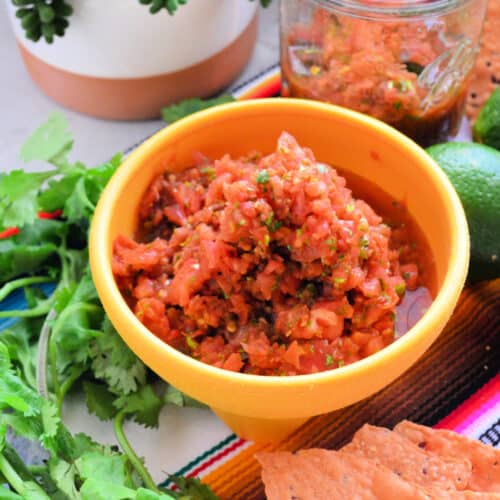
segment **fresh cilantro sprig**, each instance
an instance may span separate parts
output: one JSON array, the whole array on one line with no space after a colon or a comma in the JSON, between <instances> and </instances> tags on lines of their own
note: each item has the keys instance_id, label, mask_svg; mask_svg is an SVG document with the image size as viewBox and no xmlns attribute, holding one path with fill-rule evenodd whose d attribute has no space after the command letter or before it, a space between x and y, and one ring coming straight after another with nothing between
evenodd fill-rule
<instances>
[{"instance_id":1,"label":"fresh cilantro sprig","mask_svg":"<svg viewBox=\"0 0 500 500\"><path fill-rule=\"evenodd\" d=\"M53 114L27 141L20 152L24 161L41 161L50 166L46 171L33 173L17 170L0 177L0 218L6 226L16 226L16 235L0 240L0 302L16 290L23 290L28 308L20 310L0 310L0 318L17 318L16 322L0 333L0 479L10 485L10 491L0 485L0 498L56 499L132 499L147 500L176 498L179 494L186 500L198 500L216 498L205 494L205 487L196 481L189 480L176 492L164 492L155 485L142 460L137 457L124 432L123 423L127 418L147 427L157 427L160 410L167 404L186 405L196 403L158 378L132 353L112 326L102 307L89 270L87 250L88 229L96 205L104 187L121 162L121 155L117 155L108 162L93 168L69 160L73 141L66 121L61 114ZM89 412L104 420L113 420L116 437L123 453L93 442L87 435L72 436L61 421L61 410L66 394L76 387L83 387ZM50 456L48 462L31 469L19 458L5 437L7 428L17 435L40 443ZM40 284L54 283L54 293L45 294ZM60 215L54 219L40 218L39 213L54 212Z\"/></svg>"},{"instance_id":2,"label":"fresh cilantro sprig","mask_svg":"<svg viewBox=\"0 0 500 500\"><path fill-rule=\"evenodd\" d=\"M236 101L235 98L229 94L224 94L217 97L206 99L192 98L183 100L177 103L167 106L162 109L162 119L168 123L172 123L181 119L195 112L210 108L218 105Z\"/></svg>"},{"instance_id":3,"label":"fresh cilantro sprig","mask_svg":"<svg viewBox=\"0 0 500 500\"><path fill-rule=\"evenodd\" d=\"M64 425L53 402L43 398L27 385L16 373L10 359L7 347L0 341L0 409L4 410L0 415L0 472L13 490L19 494L0 492L0 498L24 498L40 500L58 499L105 500L123 499L172 500L175 496L157 487L147 472L143 476L136 473L137 468L132 460L139 460L141 472L146 470L133 451L121 453L112 447L97 444L84 434L72 435ZM39 442L48 455L47 461L32 468L25 466L7 440L6 431L10 427L15 434L31 441ZM124 432L120 426L119 432Z\"/></svg>"},{"instance_id":4,"label":"fresh cilantro sprig","mask_svg":"<svg viewBox=\"0 0 500 500\"><path fill-rule=\"evenodd\" d=\"M0 177L0 220L3 227L16 226L20 227L36 223L38 211L52 211L60 208L71 223L87 219L93 212L104 186L121 162L121 154L116 155L108 162L94 168L86 168L82 163L71 163L67 157L73 143L64 115L53 113L45 124L38 128L26 142L21 151L21 158L26 162L37 160L48 163L52 168L44 172L27 172L23 170L14 170Z\"/></svg>"}]
</instances>

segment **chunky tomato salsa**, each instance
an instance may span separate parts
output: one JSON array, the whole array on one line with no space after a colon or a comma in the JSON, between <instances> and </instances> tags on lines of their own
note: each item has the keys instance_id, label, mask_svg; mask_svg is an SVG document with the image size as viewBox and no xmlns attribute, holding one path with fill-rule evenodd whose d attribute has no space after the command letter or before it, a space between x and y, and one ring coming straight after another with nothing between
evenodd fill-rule
<instances>
[{"instance_id":1,"label":"chunky tomato salsa","mask_svg":"<svg viewBox=\"0 0 500 500\"><path fill-rule=\"evenodd\" d=\"M278 141L276 151L266 156L253 153L237 160L227 156L215 161L201 158L196 166L176 174L167 172L154 180L143 197L139 210L139 227L135 240L121 235L114 243L113 271L120 289L131 308L144 325L165 342L200 361L229 370L262 375L290 375L314 373L350 364L382 349L393 342L410 324L397 322L397 310L404 296L420 288L419 307L428 305L429 295L423 288L419 245L409 241L405 223L387 223L363 200L355 197L335 169L317 162L311 150L300 147L291 135L283 132Z\"/></svg>"},{"instance_id":2,"label":"chunky tomato salsa","mask_svg":"<svg viewBox=\"0 0 500 500\"><path fill-rule=\"evenodd\" d=\"M411 137L423 146L447 140L448 135L457 135L465 103L469 70L464 66L471 54L464 48L462 65L453 72L448 68L452 63L452 57L458 57L457 41L461 33L454 37L447 30L447 25L442 23L429 24L423 21L405 22L378 22L346 16L338 16L318 7L309 24L296 24L282 34L281 57L284 82L283 95L327 101L371 115L392 125Z\"/></svg>"}]
</instances>

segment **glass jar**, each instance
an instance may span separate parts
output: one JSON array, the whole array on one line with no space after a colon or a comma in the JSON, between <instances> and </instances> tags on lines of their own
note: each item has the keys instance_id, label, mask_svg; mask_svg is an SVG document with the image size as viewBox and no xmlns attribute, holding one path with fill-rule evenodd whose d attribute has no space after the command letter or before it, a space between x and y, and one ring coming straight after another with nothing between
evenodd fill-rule
<instances>
[{"instance_id":1,"label":"glass jar","mask_svg":"<svg viewBox=\"0 0 500 500\"><path fill-rule=\"evenodd\" d=\"M465 104L468 83L478 49L487 0L281 0L281 61L283 84L283 96L307 98L326 101L371 115L397 128L423 146L444 141L458 132Z\"/></svg>"}]
</instances>

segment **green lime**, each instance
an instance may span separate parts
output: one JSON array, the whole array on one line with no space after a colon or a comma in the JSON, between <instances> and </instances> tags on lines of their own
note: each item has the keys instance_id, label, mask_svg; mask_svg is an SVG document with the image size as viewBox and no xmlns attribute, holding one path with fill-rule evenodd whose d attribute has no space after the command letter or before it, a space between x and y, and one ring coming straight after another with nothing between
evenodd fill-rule
<instances>
[{"instance_id":1,"label":"green lime","mask_svg":"<svg viewBox=\"0 0 500 500\"><path fill-rule=\"evenodd\" d=\"M498 87L491 95L481 110L473 129L474 137L475 140L490 146L500 151L500 87Z\"/></svg>"},{"instance_id":2,"label":"green lime","mask_svg":"<svg viewBox=\"0 0 500 500\"><path fill-rule=\"evenodd\" d=\"M430 154L446 173L456 190L462 202L468 221L471 239L471 259L468 280L477 281L484 279L492 279L500 276L500 152L486 145L471 143L450 143L434 145L426 150Z\"/></svg>"}]
</instances>

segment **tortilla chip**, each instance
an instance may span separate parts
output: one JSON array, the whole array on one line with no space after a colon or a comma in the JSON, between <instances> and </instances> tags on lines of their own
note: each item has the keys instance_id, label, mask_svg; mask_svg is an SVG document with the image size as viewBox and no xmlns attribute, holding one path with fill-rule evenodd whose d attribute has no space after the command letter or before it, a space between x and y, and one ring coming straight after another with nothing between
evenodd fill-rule
<instances>
[{"instance_id":1,"label":"tortilla chip","mask_svg":"<svg viewBox=\"0 0 500 500\"><path fill-rule=\"evenodd\" d=\"M466 490L468 491L456 492L462 494L463 494L463 496L464 500L496 500L500 499L500 494L488 492L480 492L470 491Z\"/></svg>"},{"instance_id":2,"label":"tortilla chip","mask_svg":"<svg viewBox=\"0 0 500 500\"><path fill-rule=\"evenodd\" d=\"M475 121L480 110L491 94L500 83L500 0L489 0L480 48L475 67L473 71L469 91L466 111L470 120Z\"/></svg>"},{"instance_id":3,"label":"tortilla chip","mask_svg":"<svg viewBox=\"0 0 500 500\"><path fill-rule=\"evenodd\" d=\"M271 500L329 500L339 498L353 498L366 500L396 498L400 500L410 499L415 500L487 500L500 499L496 494L441 489L437 486L424 487L403 479L392 471L370 459L344 451L338 452L330 450L310 449L295 454L288 452L260 453L255 456L262 465L262 478L265 485L266 499Z\"/></svg>"},{"instance_id":4,"label":"tortilla chip","mask_svg":"<svg viewBox=\"0 0 500 500\"><path fill-rule=\"evenodd\" d=\"M443 457L462 457L468 459L472 466L472 472L467 487L471 491L495 492L500 493L500 451L490 446L448 430L438 430L423 426L408 421L404 421L395 426L394 431L404 436L425 451Z\"/></svg>"},{"instance_id":5,"label":"tortilla chip","mask_svg":"<svg viewBox=\"0 0 500 500\"><path fill-rule=\"evenodd\" d=\"M469 460L460 458L440 457L423 450L402 435L383 428L372 426L366 424L361 429L357 431L351 443L345 446L342 450L372 459L378 464L383 465L404 479L425 487L438 487L447 490L466 490L471 474L471 464Z\"/></svg>"},{"instance_id":6,"label":"tortilla chip","mask_svg":"<svg viewBox=\"0 0 500 500\"><path fill-rule=\"evenodd\" d=\"M386 468L379 467L371 460L351 454L342 454L331 450L312 449L301 451L296 454L288 452L260 453L255 456L262 466L262 478L265 485L266 496L268 500L330 500L338 498L368 500L395 498L399 500L431 500L423 488L408 483Z\"/></svg>"}]
</instances>

